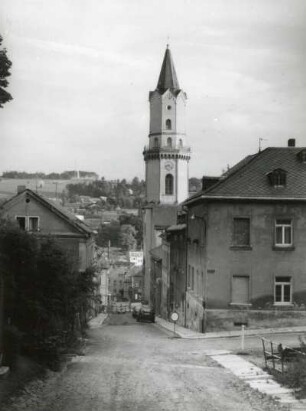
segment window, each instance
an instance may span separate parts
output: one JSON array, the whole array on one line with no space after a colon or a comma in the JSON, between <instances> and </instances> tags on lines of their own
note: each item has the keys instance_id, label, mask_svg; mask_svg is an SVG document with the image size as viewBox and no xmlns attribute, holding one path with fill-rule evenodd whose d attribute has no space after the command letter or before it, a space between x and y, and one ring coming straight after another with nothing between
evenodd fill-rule
<instances>
[{"instance_id":1,"label":"window","mask_svg":"<svg viewBox=\"0 0 306 411\"><path fill-rule=\"evenodd\" d=\"M248 218L234 218L233 235L233 246L250 246L250 219Z\"/></svg>"},{"instance_id":2,"label":"window","mask_svg":"<svg viewBox=\"0 0 306 411\"><path fill-rule=\"evenodd\" d=\"M16 217L16 219L20 229L25 230L26 230L26 217Z\"/></svg>"},{"instance_id":3,"label":"window","mask_svg":"<svg viewBox=\"0 0 306 411\"><path fill-rule=\"evenodd\" d=\"M245 304L249 303L249 277L247 276L242 276L236 275L238 276L233 276L232 281L232 303L235 304Z\"/></svg>"},{"instance_id":4,"label":"window","mask_svg":"<svg viewBox=\"0 0 306 411\"><path fill-rule=\"evenodd\" d=\"M306 150L304 149L305 150L301 150L297 155L299 159L301 162L306 163Z\"/></svg>"},{"instance_id":5,"label":"window","mask_svg":"<svg viewBox=\"0 0 306 411\"><path fill-rule=\"evenodd\" d=\"M278 246L282 247L291 246L292 244L292 220L290 219L276 219L275 226L275 245Z\"/></svg>"},{"instance_id":6,"label":"window","mask_svg":"<svg viewBox=\"0 0 306 411\"><path fill-rule=\"evenodd\" d=\"M301 160L302 162L306 162L306 150L303 150L301 153Z\"/></svg>"},{"instance_id":7,"label":"window","mask_svg":"<svg viewBox=\"0 0 306 411\"><path fill-rule=\"evenodd\" d=\"M171 174L167 174L165 178L165 194L168 195L172 195L173 193L173 176Z\"/></svg>"},{"instance_id":8,"label":"window","mask_svg":"<svg viewBox=\"0 0 306 411\"><path fill-rule=\"evenodd\" d=\"M179 146L182 147L183 147L183 143L182 139L179 139Z\"/></svg>"},{"instance_id":9,"label":"window","mask_svg":"<svg viewBox=\"0 0 306 411\"><path fill-rule=\"evenodd\" d=\"M290 304L291 302L291 297L292 293L291 286L291 277L275 277L275 304Z\"/></svg>"},{"instance_id":10,"label":"window","mask_svg":"<svg viewBox=\"0 0 306 411\"><path fill-rule=\"evenodd\" d=\"M154 147L157 148L158 146L158 138L156 138L158 137L154 138Z\"/></svg>"},{"instance_id":11,"label":"window","mask_svg":"<svg viewBox=\"0 0 306 411\"><path fill-rule=\"evenodd\" d=\"M167 145L168 147L172 147L172 140L169 136L167 140Z\"/></svg>"},{"instance_id":12,"label":"window","mask_svg":"<svg viewBox=\"0 0 306 411\"><path fill-rule=\"evenodd\" d=\"M269 173L268 172L268 177L271 185L275 187L284 187L286 184L286 178L287 172L284 170L280 169L276 169Z\"/></svg>"},{"instance_id":13,"label":"window","mask_svg":"<svg viewBox=\"0 0 306 411\"><path fill-rule=\"evenodd\" d=\"M38 224L39 222L38 217L29 217L29 231L38 231L39 229L39 224Z\"/></svg>"},{"instance_id":14,"label":"window","mask_svg":"<svg viewBox=\"0 0 306 411\"><path fill-rule=\"evenodd\" d=\"M20 229L27 231L34 232L39 231L39 217L25 216L16 216L16 220L18 224Z\"/></svg>"},{"instance_id":15,"label":"window","mask_svg":"<svg viewBox=\"0 0 306 411\"><path fill-rule=\"evenodd\" d=\"M166 121L166 128L167 130L171 130L172 126L171 121L172 120L168 119Z\"/></svg>"}]
</instances>

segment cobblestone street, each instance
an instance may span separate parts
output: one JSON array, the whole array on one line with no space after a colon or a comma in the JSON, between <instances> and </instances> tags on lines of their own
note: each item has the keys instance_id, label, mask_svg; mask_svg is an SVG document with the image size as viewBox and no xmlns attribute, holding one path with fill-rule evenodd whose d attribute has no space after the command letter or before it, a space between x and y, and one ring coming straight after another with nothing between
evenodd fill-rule
<instances>
[{"instance_id":1,"label":"cobblestone street","mask_svg":"<svg viewBox=\"0 0 306 411\"><path fill-rule=\"evenodd\" d=\"M268 397L262 395L246 386L242 381L213 361L210 357L204 343L172 338L170 334L160 330L157 325L146 323L136 323L130 314L114 314L104 325L89 330L89 339L85 356L70 364L67 369L41 384L31 387L20 397L16 398L6 411L27 409L31 411L107 411L143 410L150 411L160 410L191 411L205 410L260 411L281 410L282 408ZM38 387L35 392L33 387Z\"/></svg>"}]
</instances>

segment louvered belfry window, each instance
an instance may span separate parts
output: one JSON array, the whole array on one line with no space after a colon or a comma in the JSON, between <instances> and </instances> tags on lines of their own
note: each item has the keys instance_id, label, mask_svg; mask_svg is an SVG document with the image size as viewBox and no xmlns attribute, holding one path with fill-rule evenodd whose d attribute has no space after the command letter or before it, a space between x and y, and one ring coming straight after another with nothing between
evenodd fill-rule
<instances>
[{"instance_id":1,"label":"louvered belfry window","mask_svg":"<svg viewBox=\"0 0 306 411\"><path fill-rule=\"evenodd\" d=\"M232 242L234 246L249 246L250 244L250 219L248 218L234 218L233 227L233 240Z\"/></svg>"}]
</instances>

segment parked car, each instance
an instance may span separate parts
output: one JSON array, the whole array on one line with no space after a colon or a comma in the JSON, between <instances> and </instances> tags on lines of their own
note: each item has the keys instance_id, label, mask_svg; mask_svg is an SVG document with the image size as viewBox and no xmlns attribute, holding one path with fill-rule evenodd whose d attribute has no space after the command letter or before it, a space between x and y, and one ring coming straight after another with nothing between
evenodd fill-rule
<instances>
[{"instance_id":1,"label":"parked car","mask_svg":"<svg viewBox=\"0 0 306 411\"><path fill-rule=\"evenodd\" d=\"M137 316L137 320L138 322L147 320L148 321L155 322L155 312L154 308L147 304L142 304Z\"/></svg>"},{"instance_id":2,"label":"parked car","mask_svg":"<svg viewBox=\"0 0 306 411\"><path fill-rule=\"evenodd\" d=\"M136 303L131 303L131 307L132 315L134 318L137 318L139 311L140 310L142 306L141 302L134 302Z\"/></svg>"}]
</instances>

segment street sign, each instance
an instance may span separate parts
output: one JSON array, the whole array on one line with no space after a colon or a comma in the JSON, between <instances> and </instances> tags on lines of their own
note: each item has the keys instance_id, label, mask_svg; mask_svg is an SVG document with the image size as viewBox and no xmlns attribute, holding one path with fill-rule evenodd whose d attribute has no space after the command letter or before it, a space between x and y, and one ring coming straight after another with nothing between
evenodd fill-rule
<instances>
[{"instance_id":1,"label":"street sign","mask_svg":"<svg viewBox=\"0 0 306 411\"><path fill-rule=\"evenodd\" d=\"M171 315L171 319L173 322L177 322L177 321L179 317L177 312L173 312Z\"/></svg>"},{"instance_id":2,"label":"street sign","mask_svg":"<svg viewBox=\"0 0 306 411\"><path fill-rule=\"evenodd\" d=\"M178 313L176 312L172 312L171 316L170 317L174 324L174 329L173 331L174 337L176 336L175 331L175 326L177 321L179 317Z\"/></svg>"}]
</instances>

